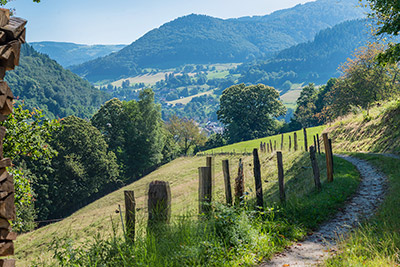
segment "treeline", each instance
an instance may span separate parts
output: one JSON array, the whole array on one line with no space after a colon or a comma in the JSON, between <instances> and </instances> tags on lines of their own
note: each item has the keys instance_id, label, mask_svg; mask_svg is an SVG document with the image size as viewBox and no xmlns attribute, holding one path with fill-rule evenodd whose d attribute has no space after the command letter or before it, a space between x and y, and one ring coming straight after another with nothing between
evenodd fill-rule
<instances>
[{"instance_id":1,"label":"treeline","mask_svg":"<svg viewBox=\"0 0 400 267\"><path fill-rule=\"evenodd\" d=\"M161 164L167 162L180 155L193 152L206 141L206 136L194 121L174 116L167 122L162 121L160 105L154 103L154 91L147 89L140 93L139 100L123 101L116 99L110 100L103 105L89 121L73 116L69 116L58 121L45 119L39 111L31 112L24 108L18 107L11 118L21 118L13 124L15 128L27 129L17 137L12 133L6 137L17 147L27 147L29 151L21 155L8 153L20 174L16 179L17 183L22 180L25 189L17 188L17 196L25 200L20 203L21 213L18 217L20 223L19 232L32 229L34 220L45 220L62 218L100 197L133 181L148 173ZM8 124L6 128L13 128ZM31 114L40 114L35 117Z\"/></svg>"}]
</instances>

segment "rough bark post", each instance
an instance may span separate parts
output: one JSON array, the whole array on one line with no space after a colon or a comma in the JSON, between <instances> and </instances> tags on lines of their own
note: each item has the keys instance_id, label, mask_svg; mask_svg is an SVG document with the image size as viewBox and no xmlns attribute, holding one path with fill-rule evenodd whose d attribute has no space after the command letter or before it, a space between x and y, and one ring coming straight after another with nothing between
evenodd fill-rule
<instances>
[{"instance_id":1,"label":"rough bark post","mask_svg":"<svg viewBox=\"0 0 400 267\"><path fill-rule=\"evenodd\" d=\"M270 145L271 153L274 151L273 148L271 138L269 141Z\"/></svg>"},{"instance_id":2,"label":"rough bark post","mask_svg":"<svg viewBox=\"0 0 400 267\"><path fill-rule=\"evenodd\" d=\"M232 204L232 199L231 184L230 177L229 164L229 160L223 160L222 163L224 179L225 187L225 191L226 201L227 205L231 206Z\"/></svg>"},{"instance_id":3,"label":"rough bark post","mask_svg":"<svg viewBox=\"0 0 400 267\"><path fill-rule=\"evenodd\" d=\"M283 150L284 136L284 134L282 134L281 137L281 152Z\"/></svg>"},{"instance_id":4,"label":"rough bark post","mask_svg":"<svg viewBox=\"0 0 400 267\"><path fill-rule=\"evenodd\" d=\"M297 151L298 147L297 138L297 134L298 133L294 132L294 151Z\"/></svg>"},{"instance_id":5,"label":"rough bark post","mask_svg":"<svg viewBox=\"0 0 400 267\"><path fill-rule=\"evenodd\" d=\"M263 144L261 141L260 144L259 149L262 154L263 151Z\"/></svg>"},{"instance_id":6,"label":"rough bark post","mask_svg":"<svg viewBox=\"0 0 400 267\"><path fill-rule=\"evenodd\" d=\"M149 184L148 197L148 226L152 227L152 226L169 223L170 219L171 211L171 197L170 186L168 182L164 181L154 181Z\"/></svg>"},{"instance_id":7,"label":"rough bark post","mask_svg":"<svg viewBox=\"0 0 400 267\"><path fill-rule=\"evenodd\" d=\"M126 234L127 238L131 241L134 242L135 236L135 204L134 191L124 191L125 205L125 216Z\"/></svg>"},{"instance_id":8,"label":"rough bark post","mask_svg":"<svg viewBox=\"0 0 400 267\"><path fill-rule=\"evenodd\" d=\"M277 149L277 143L275 139L274 141L274 151L278 150Z\"/></svg>"},{"instance_id":9,"label":"rough bark post","mask_svg":"<svg viewBox=\"0 0 400 267\"><path fill-rule=\"evenodd\" d=\"M321 154L320 147L320 143L319 134L317 134L317 142L318 154L320 155Z\"/></svg>"},{"instance_id":10,"label":"rough bark post","mask_svg":"<svg viewBox=\"0 0 400 267\"><path fill-rule=\"evenodd\" d=\"M201 167L197 170L199 170L199 215L204 214L208 215L211 210L212 192L211 167Z\"/></svg>"},{"instance_id":11,"label":"rough bark post","mask_svg":"<svg viewBox=\"0 0 400 267\"><path fill-rule=\"evenodd\" d=\"M332 140L330 139L328 139L330 151L331 163L332 173L334 173L334 164L333 153L332 144Z\"/></svg>"},{"instance_id":12,"label":"rough bark post","mask_svg":"<svg viewBox=\"0 0 400 267\"><path fill-rule=\"evenodd\" d=\"M289 153L291 150L291 145L292 145L291 141L291 137L289 134Z\"/></svg>"},{"instance_id":13,"label":"rough bark post","mask_svg":"<svg viewBox=\"0 0 400 267\"><path fill-rule=\"evenodd\" d=\"M235 180L235 205L240 205L244 195L244 175L242 159L239 159L238 174L236 179Z\"/></svg>"},{"instance_id":14,"label":"rough bark post","mask_svg":"<svg viewBox=\"0 0 400 267\"><path fill-rule=\"evenodd\" d=\"M314 147L316 150L317 146L316 141L316 136L315 135L313 136L314 142Z\"/></svg>"},{"instance_id":15,"label":"rough bark post","mask_svg":"<svg viewBox=\"0 0 400 267\"><path fill-rule=\"evenodd\" d=\"M261 171L261 167L257 149L254 149L253 152L253 168L255 181L256 197L257 201L256 204L258 208L262 209L263 207L263 193L262 188Z\"/></svg>"},{"instance_id":16,"label":"rough bark post","mask_svg":"<svg viewBox=\"0 0 400 267\"><path fill-rule=\"evenodd\" d=\"M282 157L282 153L283 152L279 151L277 153L277 158L278 174L279 190L280 194L280 198L281 202L285 202L286 198L285 195L284 178L283 161Z\"/></svg>"},{"instance_id":17,"label":"rough bark post","mask_svg":"<svg viewBox=\"0 0 400 267\"><path fill-rule=\"evenodd\" d=\"M304 143L305 151L308 151L308 146L307 133L306 128L303 128L304 138Z\"/></svg>"},{"instance_id":18,"label":"rough bark post","mask_svg":"<svg viewBox=\"0 0 400 267\"><path fill-rule=\"evenodd\" d=\"M268 142L267 145L267 152L270 153L270 146Z\"/></svg>"},{"instance_id":19,"label":"rough bark post","mask_svg":"<svg viewBox=\"0 0 400 267\"><path fill-rule=\"evenodd\" d=\"M214 164L214 157L207 157L206 160L206 167L210 167L211 169L211 179L213 184L211 185L215 186L214 173L215 175Z\"/></svg>"},{"instance_id":20,"label":"rough bark post","mask_svg":"<svg viewBox=\"0 0 400 267\"><path fill-rule=\"evenodd\" d=\"M264 153L266 153L266 143L264 141L263 145Z\"/></svg>"},{"instance_id":21,"label":"rough bark post","mask_svg":"<svg viewBox=\"0 0 400 267\"><path fill-rule=\"evenodd\" d=\"M317 190L321 190L320 173L320 172L316 158L316 153L315 148L316 147L312 146L310 148L310 158L313 170L313 171L315 186Z\"/></svg>"},{"instance_id":22,"label":"rough bark post","mask_svg":"<svg viewBox=\"0 0 400 267\"><path fill-rule=\"evenodd\" d=\"M323 133L324 146L325 150L326 161L327 169L327 180L328 182L332 182L333 180L333 173L331 159L331 153L329 144L328 135L327 133Z\"/></svg>"}]
</instances>

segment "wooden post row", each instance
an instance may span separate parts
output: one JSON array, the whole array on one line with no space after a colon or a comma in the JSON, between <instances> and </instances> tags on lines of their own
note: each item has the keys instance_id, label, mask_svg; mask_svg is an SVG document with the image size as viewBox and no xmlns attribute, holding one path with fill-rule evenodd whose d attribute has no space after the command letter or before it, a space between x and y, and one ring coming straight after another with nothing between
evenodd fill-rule
<instances>
[{"instance_id":1,"label":"wooden post row","mask_svg":"<svg viewBox=\"0 0 400 267\"><path fill-rule=\"evenodd\" d=\"M277 157L278 175L279 188L280 196L280 200L283 202L285 202L286 198L285 194L284 181L284 175L283 164L282 153L283 152L279 151L277 153Z\"/></svg>"},{"instance_id":2,"label":"wooden post row","mask_svg":"<svg viewBox=\"0 0 400 267\"><path fill-rule=\"evenodd\" d=\"M25 43L25 26L27 21L23 19L15 17L10 17L10 10L1 8L0 11L0 121L6 120L8 115L13 112L13 101L14 97L12 91L4 80L6 71L14 69L19 63L21 43ZM7 158L3 158L3 141L6 131L5 127L0 127L0 256L10 256L14 254L14 247L13 242L16 238L16 233L11 232L10 220L16 220L16 214L14 200L14 188L13 177L7 172L6 168L12 165L11 160ZM0 259L0 267L10 267L15 266L15 259Z\"/></svg>"},{"instance_id":3,"label":"wooden post row","mask_svg":"<svg viewBox=\"0 0 400 267\"><path fill-rule=\"evenodd\" d=\"M238 174L235 180L235 205L239 205L241 202L243 198L244 194L244 173L242 159L239 159Z\"/></svg>"},{"instance_id":4,"label":"wooden post row","mask_svg":"<svg viewBox=\"0 0 400 267\"><path fill-rule=\"evenodd\" d=\"M212 191L212 181L211 168L209 167L201 167L197 170L199 170L199 213L200 215L204 214L207 215L211 211Z\"/></svg>"},{"instance_id":5,"label":"wooden post row","mask_svg":"<svg viewBox=\"0 0 400 267\"><path fill-rule=\"evenodd\" d=\"M148 226L151 228L155 226L169 223L171 214L171 195L170 186L168 182L164 181L154 181L149 184L148 197Z\"/></svg>"},{"instance_id":6,"label":"wooden post row","mask_svg":"<svg viewBox=\"0 0 400 267\"><path fill-rule=\"evenodd\" d=\"M303 129L304 139L304 143L305 151L308 151L308 147L307 132L305 126Z\"/></svg>"},{"instance_id":7,"label":"wooden post row","mask_svg":"<svg viewBox=\"0 0 400 267\"><path fill-rule=\"evenodd\" d=\"M333 175L332 164L331 162L332 158L329 144L328 135L327 133L323 133L323 137L324 143L325 153L327 169L327 178L328 182L332 182L333 180Z\"/></svg>"},{"instance_id":8,"label":"wooden post row","mask_svg":"<svg viewBox=\"0 0 400 267\"><path fill-rule=\"evenodd\" d=\"M127 238L133 242L134 242L135 234L135 204L134 191L124 191L125 207L126 234Z\"/></svg>"},{"instance_id":9,"label":"wooden post row","mask_svg":"<svg viewBox=\"0 0 400 267\"><path fill-rule=\"evenodd\" d=\"M253 152L253 167L255 182L256 196L256 200L257 200L256 204L258 208L263 208L263 193L262 188L261 171L261 167L257 149L254 149Z\"/></svg>"},{"instance_id":10,"label":"wooden post row","mask_svg":"<svg viewBox=\"0 0 400 267\"><path fill-rule=\"evenodd\" d=\"M314 180L315 186L317 190L321 190L320 173L318 165L315 154L316 154L315 148L316 147L312 146L310 148L310 158L313 170Z\"/></svg>"},{"instance_id":11,"label":"wooden post row","mask_svg":"<svg viewBox=\"0 0 400 267\"><path fill-rule=\"evenodd\" d=\"M229 160L223 160L222 163L224 179L225 187L225 191L226 201L227 205L232 205L232 197L231 186L230 177L229 164Z\"/></svg>"}]
</instances>

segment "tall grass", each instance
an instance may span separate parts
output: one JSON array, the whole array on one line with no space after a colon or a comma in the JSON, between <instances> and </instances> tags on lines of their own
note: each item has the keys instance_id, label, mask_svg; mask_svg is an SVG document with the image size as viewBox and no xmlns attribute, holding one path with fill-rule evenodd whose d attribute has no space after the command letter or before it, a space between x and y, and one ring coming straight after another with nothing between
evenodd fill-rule
<instances>
[{"instance_id":1,"label":"tall grass","mask_svg":"<svg viewBox=\"0 0 400 267\"><path fill-rule=\"evenodd\" d=\"M241 207L229 207L219 203L213 203L213 213L206 218L199 218L191 213L173 220L170 225L160 227L158 230L147 231L145 224L141 224L134 243L126 239L116 228L112 237L106 238L99 235L94 236L91 242L78 246L66 236L54 240L52 247L54 261L45 263L39 261L35 266L167 266L252 266L280 251L293 242L302 239L306 233L331 216L357 188L359 180L358 173L351 164L337 157L336 163L335 182L327 184L324 177L321 193L311 189L305 190L304 183L309 177L295 177L287 187L290 193L286 203L276 202L277 188L273 187L265 193L267 207L262 211L257 211L253 208L255 203L254 199L245 197Z\"/></svg>"}]
</instances>

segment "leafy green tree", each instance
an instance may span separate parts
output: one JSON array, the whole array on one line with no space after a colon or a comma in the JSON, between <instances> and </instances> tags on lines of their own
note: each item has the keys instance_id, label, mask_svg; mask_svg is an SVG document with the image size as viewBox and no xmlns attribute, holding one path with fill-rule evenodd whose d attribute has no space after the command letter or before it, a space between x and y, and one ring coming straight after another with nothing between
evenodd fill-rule
<instances>
[{"instance_id":1,"label":"leafy green tree","mask_svg":"<svg viewBox=\"0 0 400 267\"><path fill-rule=\"evenodd\" d=\"M286 109L279 99L279 93L272 87L266 86L262 84L247 86L244 84L238 84L230 87L224 90L220 100L220 107L217 112L218 118L225 126L230 142L234 142L252 139L268 135L273 133L275 129L275 122L274 118L281 116L285 114Z\"/></svg>"},{"instance_id":2,"label":"leafy green tree","mask_svg":"<svg viewBox=\"0 0 400 267\"><path fill-rule=\"evenodd\" d=\"M175 115L173 115L166 124L166 128L171 134L178 145L180 149L181 154L187 155L190 150L201 146L205 143L207 138L205 133L201 131L196 122L192 119L180 118Z\"/></svg>"},{"instance_id":3,"label":"leafy green tree","mask_svg":"<svg viewBox=\"0 0 400 267\"><path fill-rule=\"evenodd\" d=\"M377 22L378 28L376 34L379 36L384 36L388 35L397 36L400 32L400 5L398 0L366 0L371 11L369 15L372 18ZM400 43L390 43L386 51L381 53L378 58L379 58L380 62L385 62L394 63L400 61Z\"/></svg>"},{"instance_id":4,"label":"leafy green tree","mask_svg":"<svg viewBox=\"0 0 400 267\"><path fill-rule=\"evenodd\" d=\"M14 221L14 230L20 232L32 230L35 226L33 221L36 217L36 212L34 208L34 199L35 193L34 188L39 182L27 167L25 162L31 162L40 160L49 163L50 160L57 152L49 146L48 142L51 138L52 133L60 129L60 125L58 121L45 119L41 111L36 109L32 111L25 109L23 105L19 105L14 108L13 114L9 115L6 121L0 124L8 129L5 138L3 146L4 156L12 159L14 166L7 169L14 176L15 194L15 200L17 215L16 221Z\"/></svg>"},{"instance_id":5,"label":"leafy green tree","mask_svg":"<svg viewBox=\"0 0 400 267\"><path fill-rule=\"evenodd\" d=\"M296 100L297 107L294 114L294 120L296 120L303 127L309 127L315 125L315 120L314 115L316 111L315 101L316 95L316 90L314 84L310 83L310 84L304 87L301 92L300 97Z\"/></svg>"}]
</instances>

